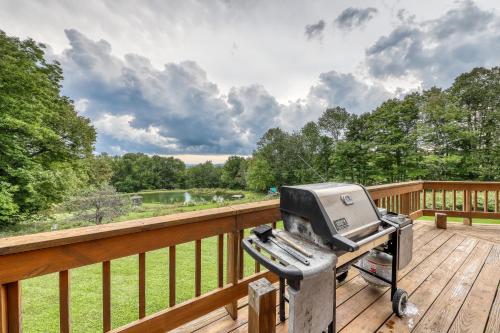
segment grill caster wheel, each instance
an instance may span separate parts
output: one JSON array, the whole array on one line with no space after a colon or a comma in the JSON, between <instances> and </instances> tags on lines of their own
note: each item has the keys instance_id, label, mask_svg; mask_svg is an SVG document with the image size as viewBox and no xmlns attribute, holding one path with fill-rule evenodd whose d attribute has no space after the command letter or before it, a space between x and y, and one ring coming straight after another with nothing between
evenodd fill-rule
<instances>
[{"instance_id":1,"label":"grill caster wheel","mask_svg":"<svg viewBox=\"0 0 500 333\"><path fill-rule=\"evenodd\" d=\"M342 273L337 276L336 278L339 283L343 282L346 278L348 274L348 271L346 271Z\"/></svg>"},{"instance_id":2,"label":"grill caster wheel","mask_svg":"<svg viewBox=\"0 0 500 333\"><path fill-rule=\"evenodd\" d=\"M407 306L408 299L408 295L406 291L398 288L394 294L392 301L392 305L393 311L398 317L403 317Z\"/></svg>"}]
</instances>

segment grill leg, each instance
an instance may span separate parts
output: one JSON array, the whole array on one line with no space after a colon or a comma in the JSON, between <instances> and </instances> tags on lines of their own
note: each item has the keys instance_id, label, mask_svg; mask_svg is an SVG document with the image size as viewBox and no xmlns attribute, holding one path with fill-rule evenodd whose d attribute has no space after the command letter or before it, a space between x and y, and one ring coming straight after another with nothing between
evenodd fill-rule
<instances>
[{"instance_id":1,"label":"grill leg","mask_svg":"<svg viewBox=\"0 0 500 333\"><path fill-rule=\"evenodd\" d=\"M399 230L398 230L392 235L394 235L391 243L392 264L391 285L391 299L392 299L396 291L397 287L397 276L398 266L397 264L399 260L398 256L399 250L398 252L399 246Z\"/></svg>"},{"instance_id":2,"label":"grill leg","mask_svg":"<svg viewBox=\"0 0 500 333\"><path fill-rule=\"evenodd\" d=\"M336 327L336 286L337 282L335 277L334 279L333 284L333 315L332 322L329 324L328 329L328 333L335 333ZM334 267L334 272L333 276L336 277L336 267Z\"/></svg>"},{"instance_id":3,"label":"grill leg","mask_svg":"<svg viewBox=\"0 0 500 333\"><path fill-rule=\"evenodd\" d=\"M281 323L285 322L285 279L280 277L279 280L279 317Z\"/></svg>"}]
</instances>

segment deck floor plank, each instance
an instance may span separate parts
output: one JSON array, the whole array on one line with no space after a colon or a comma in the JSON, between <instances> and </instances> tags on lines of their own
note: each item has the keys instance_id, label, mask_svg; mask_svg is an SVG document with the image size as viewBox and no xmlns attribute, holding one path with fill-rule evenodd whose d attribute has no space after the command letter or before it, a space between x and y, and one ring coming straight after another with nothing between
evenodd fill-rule
<instances>
[{"instance_id":1,"label":"deck floor plank","mask_svg":"<svg viewBox=\"0 0 500 333\"><path fill-rule=\"evenodd\" d=\"M418 333L427 332L447 332L450 327L475 280L479 273L487 256L491 250L493 244L479 242L460 269L451 280L432 305L420 322L412 332Z\"/></svg>"},{"instance_id":2,"label":"deck floor plank","mask_svg":"<svg viewBox=\"0 0 500 333\"><path fill-rule=\"evenodd\" d=\"M399 272L399 286L409 293L410 308L406 317L402 319L392 314L389 288L369 287L356 269L351 269L346 280L337 286L337 331L342 333L361 332L393 333L400 332L476 332L495 333L500 332L500 225L463 226L450 222L448 230L436 229L432 223L416 221L414 227L414 247L413 260L407 268ZM222 310L218 310L178 329L175 333L202 332L206 333L233 332L247 333L248 329L247 319L248 313L246 298L239 301L238 319L234 321ZM286 333L288 329L287 322L280 323L277 316L276 333Z\"/></svg>"},{"instance_id":3,"label":"deck floor plank","mask_svg":"<svg viewBox=\"0 0 500 333\"><path fill-rule=\"evenodd\" d=\"M403 289L410 294L424 282L426 278L440 266L457 248L465 240L465 236L455 235L448 240L437 250L407 275L399 281L398 287ZM392 315L390 288L385 288L384 295L359 315L348 325L342 331L343 333L352 332L373 332L388 318Z\"/></svg>"},{"instance_id":4,"label":"deck floor plank","mask_svg":"<svg viewBox=\"0 0 500 333\"><path fill-rule=\"evenodd\" d=\"M336 318L336 326L337 330L341 330L353 320L363 311L379 298L383 294L385 289L372 287L365 283L365 288L352 297L347 301L337 307ZM399 272L398 276L398 280L402 279L406 275L436 250L453 235L453 233L445 232L441 232L438 236L434 238L428 243L414 253L412 260L404 269Z\"/></svg>"},{"instance_id":5,"label":"deck floor plank","mask_svg":"<svg viewBox=\"0 0 500 333\"><path fill-rule=\"evenodd\" d=\"M457 333L461 332L468 333L478 333L483 332L486 325L492 304L494 300L500 278L500 245L495 245L491 251L468 296L460 310L451 327L448 333Z\"/></svg>"}]
</instances>

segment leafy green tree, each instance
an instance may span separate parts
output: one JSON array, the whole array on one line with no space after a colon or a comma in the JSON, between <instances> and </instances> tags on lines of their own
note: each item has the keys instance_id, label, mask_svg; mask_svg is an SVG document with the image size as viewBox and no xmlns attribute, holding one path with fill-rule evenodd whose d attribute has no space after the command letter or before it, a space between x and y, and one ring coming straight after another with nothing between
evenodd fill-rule
<instances>
[{"instance_id":1,"label":"leafy green tree","mask_svg":"<svg viewBox=\"0 0 500 333\"><path fill-rule=\"evenodd\" d=\"M128 197L118 194L115 188L107 184L105 184L100 186L87 188L68 200L65 205L68 210L74 214L74 218L78 220L83 220L92 221L96 224L101 224L106 220L111 220L114 218L124 214L128 211L130 204Z\"/></svg>"},{"instance_id":2,"label":"leafy green tree","mask_svg":"<svg viewBox=\"0 0 500 333\"><path fill-rule=\"evenodd\" d=\"M142 153L128 153L120 157L115 157L113 164L113 174L111 178L111 183L121 192L135 192L150 189L168 189L179 188L184 185L185 165L181 160L170 157L163 157L155 155L151 157Z\"/></svg>"},{"instance_id":3,"label":"leafy green tree","mask_svg":"<svg viewBox=\"0 0 500 333\"><path fill-rule=\"evenodd\" d=\"M469 139L463 146L463 157L462 162L465 167L461 177L468 179L475 179L479 178L485 180L500 179L500 67L494 67L490 69L482 68L475 68L471 71L458 76L449 90L450 94L456 98L459 106L465 113L464 123Z\"/></svg>"},{"instance_id":4,"label":"leafy green tree","mask_svg":"<svg viewBox=\"0 0 500 333\"><path fill-rule=\"evenodd\" d=\"M419 94L409 94L403 100L391 99L383 103L375 110L371 113L367 130L371 143L373 144L375 164L378 169L379 179L383 182L396 182L414 178L419 171L418 166L419 159L418 148L418 137L417 124L419 117L419 110L418 106L419 98Z\"/></svg>"},{"instance_id":5,"label":"leafy green tree","mask_svg":"<svg viewBox=\"0 0 500 333\"><path fill-rule=\"evenodd\" d=\"M465 115L462 109L458 107L456 99L447 92L437 88L431 88L430 90L423 92L420 110L420 120L418 125L420 148L422 152L423 158L422 164L423 168L422 177L426 179L438 179L442 180L455 179L459 179L463 165L461 160L462 148L469 139L467 132L463 125L463 120Z\"/></svg>"},{"instance_id":6,"label":"leafy green tree","mask_svg":"<svg viewBox=\"0 0 500 333\"><path fill-rule=\"evenodd\" d=\"M186 183L189 188L217 188L221 186L221 182L220 181L222 173L222 168L218 166L213 165L212 161L208 161L191 167L187 169L186 174Z\"/></svg>"},{"instance_id":7,"label":"leafy green tree","mask_svg":"<svg viewBox=\"0 0 500 333\"><path fill-rule=\"evenodd\" d=\"M333 178L340 181L346 181L365 184L370 184L376 182L376 169L374 163L374 145L370 136L370 132L366 130L371 122L371 114L366 113L359 116L353 115L350 119L350 121L346 128L345 139L341 140L336 144L330 160Z\"/></svg>"},{"instance_id":8,"label":"leafy green tree","mask_svg":"<svg viewBox=\"0 0 500 333\"><path fill-rule=\"evenodd\" d=\"M223 186L233 189L241 189L245 188L246 184L246 176L247 162L245 158L238 156L230 156L224 165L222 169L221 181Z\"/></svg>"},{"instance_id":9,"label":"leafy green tree","mask_svg":"<svg viewBox=\"0 0 500 333\"><path fill-rule=\"evenodd\" d=\"M248 188L255 191L267 191L270 187L275 185L275 181L272 170L266 159L256 156L250 160L248 169L247 174L247 180L246 178Z\"/></svg>"},{"instance_id":10,"label":"leafy green tree","mask_svg":"<svg viewBox=\"0 0 500 333\"><path fill-rule=\"evenodd\" d=\"M318 124L321 130L325 131L334 141L338 141L342 138L346 131L352 115L343 108L338 106L336 107L327 109L318 120Z\"/></svg>"},{"instance_id":11,"label":"leafy green tree","mask_svg":"<svg viewBox=\"0 0 500 333\"><path fill-rule=\"evenodd\" d=\"M60 90L63 77L61 67L57 62L51 63L45 59L44 46L30 39L22 40L8 36L0 30L0 182L3 188L9 188L0 192L1 207L10 207L1 211L3 218L19 214L36 212L50 207L53 203L60 202L71 189L81 186L79 164L80 159L90 156L95 140L95 131L87 118L78 115L71 100L61 94Z\"/></svg>"},{"instance_id":12,"label":"leafy green tree","mask_svg":"<svg viewBox=\"0 0 500 333\"><path fill-rule=\"evenodd\" d=\"M113 175L113 158L108 155L109 154L104 153L96 156L92 155L92 156L84 160L84 165L82 166L87 172L87 176L88 178L87 183L91 186L100 186L104 184L109 184Z\"/></svg>"}]
</instances>

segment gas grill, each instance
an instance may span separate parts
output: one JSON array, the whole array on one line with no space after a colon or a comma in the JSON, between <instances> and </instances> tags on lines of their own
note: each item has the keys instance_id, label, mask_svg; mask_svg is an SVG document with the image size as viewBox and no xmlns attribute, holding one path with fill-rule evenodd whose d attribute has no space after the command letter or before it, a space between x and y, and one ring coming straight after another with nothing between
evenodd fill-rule
<instances>
[{"instance_id":1,"label":"gas grill","mask_svg":"<svg viewBox=\"0 0 500 333\"><path fill-rule=\"evenodd\" d=\"M403 316L408 296L404 290L397 288L397 271L403 268L411 261L413 236L411 219L406 216L389 212L377 208L365 188L356 184L323 183L294 186L285 186L281 187L280 208L285 230L273 230L269 225L263 225L252 230L252 235L242 240L242 245L251 256L265 267L280 277L280 320L285 321L285 301L289 301L289 332L335 332L335 295L336 283L345 279L350 267L356 267L368 282L375 285L390 285L393 310L398 316ZM285 281L287 285L288 299L285 295Z\"/></svg>"}]
</instances>

